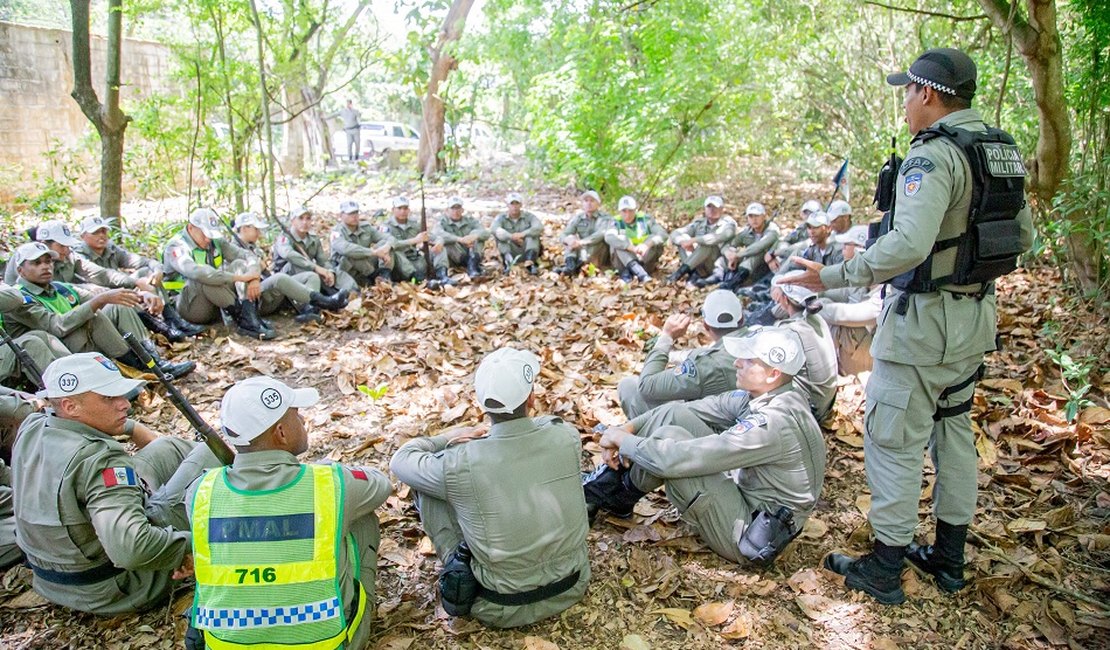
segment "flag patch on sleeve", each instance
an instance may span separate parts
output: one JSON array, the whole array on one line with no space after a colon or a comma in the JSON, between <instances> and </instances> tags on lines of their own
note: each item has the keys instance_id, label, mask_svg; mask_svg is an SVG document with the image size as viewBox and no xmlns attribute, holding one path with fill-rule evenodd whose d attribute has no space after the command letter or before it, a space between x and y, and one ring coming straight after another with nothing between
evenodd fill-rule
<instances>
[{"instance_id":1,"label":"flag patch on sleeve","mask_svg":"<svg viewBox=\"0 0 1110 650\"><path fill-rule=\"evenodd\" d=\"M922 184L923 177L923 173L915 173L905 177L904 184L904 192L906 197L911 197L917 194Z\"/></svg>"},{"instance_id":2,"label":"flag patch on sleeve","mask_svg":"<svg viewBox=\"0 0 1110 650\"><path fill-rule=\"evenodd\" d=\"M354 478L365 481L369 480L366 470L357 468L349 468L350 473Z\"/></svg>"},{"instance_id":3,"label":"flag patch on sleeve","mask_svg":"<svg viewBox=\"0 0 1110 650\"><path fill-rule=\"evenodd\" d=\"M117 467L115 468L107 468L102 471L103 482L106 487L122 485L138 486L138 481L133 469L129 467Z\"/></svg>"}]
</instances>

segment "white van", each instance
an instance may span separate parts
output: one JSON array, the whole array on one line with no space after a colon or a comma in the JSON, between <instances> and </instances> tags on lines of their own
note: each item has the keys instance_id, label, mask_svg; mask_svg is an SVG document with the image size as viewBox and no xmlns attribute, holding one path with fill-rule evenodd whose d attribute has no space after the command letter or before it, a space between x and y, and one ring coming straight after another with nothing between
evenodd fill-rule
<instances>
[{"instance_id":1,"label":"white van","mask_svg":"<svg viewBox=\"0 0 1110 650\"><path fill-rule=\"evenodd\" d=\"M419 147L420 134L408 125L397 122L375 122L361 122L359 158L367 158L374 155L384 154L390 151L416 151ZM347 151L346 133L341 129L332 133L332 145L333 153L337 158L345 159Z\"/></svg>"}]
</instances>

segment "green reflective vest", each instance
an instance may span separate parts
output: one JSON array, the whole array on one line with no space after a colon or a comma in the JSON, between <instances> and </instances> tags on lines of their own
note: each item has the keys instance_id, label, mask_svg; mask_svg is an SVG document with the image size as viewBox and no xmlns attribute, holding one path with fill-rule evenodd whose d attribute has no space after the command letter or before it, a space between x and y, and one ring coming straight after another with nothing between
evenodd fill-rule
<instances>
[{"instance_id":1,"label":"green reflective vest","mask_svg":"<svg viewBox=\"0 0 1110 650\"><path fill-rule=\"evenodd\" d=\"M50 284L54 290L53 294L48 296L44 293L33 294L25 287L21 287L21 291L27 296L40 303L53 312L60 315L67 313L80 304L80 296L70 284L55 281Z\"/></svg>"},{"instance_id":2,"label":"green reflective vest","mask_svg":"<svg viewBox=\"0 0 1110 650\"><path fill-rule=\"evenodd\" d=\"M652 235L651 230L645 214L637 213L633 223L629 224L619 217L615 219L615 226L618 231L630 241L632 245L639 245L643 243Z\"/></svg>"},{"instance_id":3,"label":"green reflective vest","mask_svg":"<svg viewBox=\"0 0 1110 650\"><path fill-rule=\"evenodd\" d=\"M195 494L192 512L193 549L196 584L193 626L204 631L207 646L213 650L248 648L266 650L297 648L331 650L344 647L363 617L367 595L359 588L358 610L349 622L344 612L339 581L339 545L346 542L355 567L359 567L357 549L351 535L344 541L341 531L344 488L339 466L304 465L293 482L275 490L251 491L234 488L226 478L227 468L206 472Z\"/></svg>"},{"instance_id":4,"label":"green reflective vest","mask_svg":"<svg viewBox=\"0 0 1110 650\"><path fill-rule=\"evenodd\" d=\"M202 265L209 265L217 269L222 266L222 254L218 246L215 249L214 256L210 261L207 249L193 247L191 251L191 256L195 263ZM185 278L177 273L172 273L170 277L162 282L162 287L168 291L180 291L185 286Z\"/></svg>"}]
</instances>

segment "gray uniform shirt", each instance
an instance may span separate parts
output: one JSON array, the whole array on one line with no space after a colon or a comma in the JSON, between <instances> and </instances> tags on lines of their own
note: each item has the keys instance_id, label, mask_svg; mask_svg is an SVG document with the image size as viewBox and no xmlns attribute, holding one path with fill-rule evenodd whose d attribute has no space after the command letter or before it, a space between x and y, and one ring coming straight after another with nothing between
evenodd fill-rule
<instances>
[{"instance_id":1,"label":"gray uniform shirt","mask_svg":"<svg viewBox=\"0 0 1110 650\"><path fill-rule=\"evenodd\" d=\"M477 234L477 242L484 242L489 238L490 232L475 218L465 213L458 221L454 221L446 215L442 216L430 234L433 241L449 244L456 244L460 238L473 234Z\"/></svg>"},{"instance_id":2,"label":"gray uniform shirt","mask_svg":"<svg viewBox=\"0 0 1110 650\"><path fill-rule=\"evenodd\" d=\"M776 223L767 222L762 233L756 233L750 226L746 226L738 232L731 245L736 248L738 257L741 261L750 258L755 258L761 261L766 252L773 249L779 240L780 230Z\"/></svg>"},{"instance_id":3,"label":"gray uniform shirt","mask_svg":"<svg viewBox=\"0 0 1110 650\"><path fill-rule=\"evenodd\" d=\"M247 262L252 268L257 269L258 261L252 254L225 239L213 239L207 253L207 261L203 263L197 262L193 256L193 251L199 247L189 235L187 230L183 230L166 244L163 254L163 270L168 282L181 278L194 281L204 285L225 286L233 284L235 274L226 270L229 262L242 259ZM215 266L217 257L221 258L219 266Z\"/></svg>"},{"instance_id":4,"label":"gray uniform shirt","mask_svg":"<svg viewBox=\"0 0 1110 650\"><path fill-rule=\"evenodd\" d=\"M611 223L612 219L609 215L599 210L589 214L582 212L575 214L567 224L562 233L561 238L564 244L569 236L576 236L585 247L601 243Z\"/></svg>"},{"instance_id":5,"label":"gray uniform shirt","mask_svg":"<svg viewBox=\"0 0 1110 650\"><path fill-rule=\"evenodd\" d=\"M352 260L365 260L376 256L375 252L379 250L384 244L393 244L393 237L368 223L360 222L354 230L350 229L344 223L340 222L333 227L330 236L330 243L332 260L337 263L339 258L345 257Z\"/></svg>"},{"instance_id":6,"label":"gray uniform shirt","mask_svg":"<svg viewBox=\"0 0 1110 650\"><path fill-rule=\"evenodd\" d=\"M737 230L737 223L732 217L722 216L712 224L704 215L699 217L692 222L672 232L670 238L673 243L680 244L691 238L700 245L716 245L721 246L725 245L735 237Z\"/></svg>"},{"instance_id":7,"label":"gray uniform shirt","mask_svg":"<svg viewBox=\"0 0 1110 650\"><path fill-rule=\"evenodd\" d=\"M416 259L422 254L422 246L418 248L414 239L422 232L420 220L411 217L403 224L399 223L392 214L385 222L385 232L394 239L393 249L398 252L403 252L405 256L411 260Z\"/></svg>"},{"instance_id":8,"label":"gray uniform shirt","mask_svg":"<svg viewBox=\"0 0 1110 650\"><path fill-rule=\"evenodd\" d=\"M668 335L661 334L645 360L639 379L638 388L642 397L649 402L661 402L679 400L687 401L730 391L736 389L736 371L733 365L735 359L724 350L722 341L718 341L710 346L693 350L685 360L671 371L667 371L668 358L675 342Z\"/></svg>"},{"instance_id":9,"label":"gray uniform shirt","mask_svg":"<svg viewBox=\"0 0 1110 650\"><path fill-rule=\"evenodd\" d=\"M800 391L807 395L818 420L823 420L831 409L836 397L837 379L837 367L836 346L827 323L816 314L807 314L803 310L793 317L778 321L775 326L791 330L797 333L801 340L806 363L794 379Z\"/></svg>"},{"instance_id":10,"label":"gray uniform shirt","mask_svg":"<svg viewBox=\"0 0 1110 650\"><path fill-rule=\"evenodd\" d=\"M72 249L75 255L102 268L118 271L125 269L137 270L142 269L148 269L151 273L162 270L162 265L155 260L126 250L112 242L109 242L103 252L98 254L85 243L81 242Z\"/></svg>"},{"instance_id":11,"label":"gray uniform shirt","mask_svg":"<svg viewBox=\"0 0 1110 650\"><path fill-rule=\"evenodd\" d=\"M18 336L31 330L41 330L59 338L64 338L91 320L96 312L87 304L95 295L77 285L70 286L77 295L80 302L65 314L58 314L33 299L26 299L23 305L4 315L4 326L13 337ZM25 294L53 296L58 292L52 284L42 288L20 277L18 286Z\"/></svg>"},{"instance_id":12,"label":"gray uniform shirt","mask_svg":"<svg viewBox=\"0 0 1110 650\"><path fill-rule=\"evenodd\" d=\"M515 220L506 213L499 214L492 223L490 229L497 241L508 241L512 235L522 233L527 237L540 237L543 233L543 225L537 216L527 211L523 211Z\"/></svg>"},{"instance_id":13,"label":"gray uniform shirt","mask_svg":"<svg viewBox=\"0 0 1110 650\"><path fill-rule=\"evenodd\" d=\"M306 234L303 238L295 238L296 245L290 241L290 236L283 233L278 238L272 248L273 269L276 274L282 272L292 275L303 272L314 271L316 266L327 268L331 267L320 238L310 233Z\"/></svg>"},{"instance_id":14,"label":"gray uniform shirt","mask_svg":"<svg viewBox=\"0 0 1110 650\"><path fill-rule=\"evenodd\" d=\"M867 286L883 283L923 262L937 241L958 236L966 231L972 188L970 167L962 151L946 138L938 137L911 145L895 186L896 203L892 230L846 262L821 269L821 279L826 287ZM974 293L981 289L980 285L966 286L947 285L940 291L909 295L905 316L891 312L903 293L893 288L888 289L871 348L873 358L899 363L924 366L956 362L994 349L997 317L995 295L987 295L981 300L967 299L952 292ZM977 110L966 109L943 116L937 123L971 131L985 131L985 125ZM953 270L956 251L954 247L935 255L933 265L933 277L943 277ZM1022 245L1027 249L1032 243L1033 233L1030 209L1027 203L1018 214ZM918 177L915 184L907 181L910 175Z\"/></svg>"},{"instance_id":15,"label":"gray uniform shirt","mask_svg":"<svg viewBox=\"0 0 1110 650\"><path fill-rule=\"evenodd\" d=\"M620 454L660 479L686 478L726 472L732 477L749 508L787 506L804 515L811 512L820 494L825 472L826 450L819 426L810 412L806 397L790 383L752 400L745 391L734 391L740 395L709 398L718 411L706 424L718 430L722 419L731 419L730 425L719 434L685 440L651 437L627 436L621 444ZM687 405L700 417L699 401Z\"/></svg>"}]
</instances>

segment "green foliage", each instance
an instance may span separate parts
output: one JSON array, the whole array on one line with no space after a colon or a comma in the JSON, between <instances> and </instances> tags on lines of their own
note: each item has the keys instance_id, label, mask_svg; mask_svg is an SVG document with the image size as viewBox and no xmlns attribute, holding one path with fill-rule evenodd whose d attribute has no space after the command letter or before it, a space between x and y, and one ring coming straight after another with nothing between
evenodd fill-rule
<instances>
[{"instance_id":1,"label":"green foliage","mask_svg":"<svg viewBox=\"0 0 1110 650\"><path fill-rule=\"evenodd\" d=\"M1090 406L1093 402L1085 397L1092 387L1089 376L1094 364L1094 358L1075 359L1067 352L1059 350L1047 350L1046 354L1060 369L1063 386L1068 393L1068 399L1065 406L1065 416L1069 422L1074 422L1080 409Z\"/></svg>"}]
</instances>

